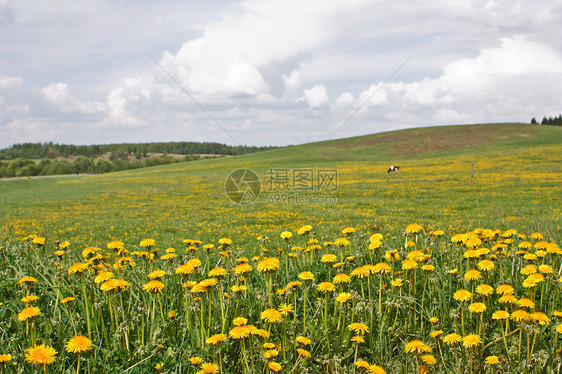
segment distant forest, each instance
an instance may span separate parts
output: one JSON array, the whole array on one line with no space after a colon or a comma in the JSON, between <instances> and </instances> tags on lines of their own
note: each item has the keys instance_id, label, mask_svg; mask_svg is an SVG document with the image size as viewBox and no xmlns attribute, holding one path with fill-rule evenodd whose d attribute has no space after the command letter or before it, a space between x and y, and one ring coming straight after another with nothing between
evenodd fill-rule
<instances>
[{"instance_id":1,"label":"distant forest","mask_svg":"<svg viewBox=\"0 0 562 374\"><path fill-rule=\"evenodd\" d=\"M562 115L557 116L559 117L543 117L542 122L541 120L540 125L547 125L562 126ZM535 118L532 118L531 123L532 124L539 124Z\"/></svg>"},{"instance_id":2,"label":"distant forest","mask_svg":"<svg viewBox=\"0 0 562 374\"><path fill-rule=\"evenodd\" d=\"M74 145L55 144L51 143L32 143L16 144L8 148L0 150L0 178L70 174L97 174L179 162L190 161L204 158L208 155L220 155L225 156L238 155L272 149L273 147L233 146L217 143L178 142L158 143L91 145L78 146ZM181 154L185 157L177 157Z\"/></svg>"}]
</instances>

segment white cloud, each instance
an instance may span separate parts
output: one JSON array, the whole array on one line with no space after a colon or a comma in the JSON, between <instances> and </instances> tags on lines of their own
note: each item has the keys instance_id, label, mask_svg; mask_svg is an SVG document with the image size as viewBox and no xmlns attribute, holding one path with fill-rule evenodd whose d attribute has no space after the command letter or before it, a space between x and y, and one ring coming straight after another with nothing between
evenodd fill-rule
<instances>
[{"instance_id":1,"label":"white cloud","mask_svg":"<svg viewBox=\"0 0 562 374\"><path fill-rule=\"evenodd\" d=\"M9 88L18 87L22 86L23 82L23 77L18 77L8 76L1 74L0 75L0 89L4 89Z\"/></svg>"},{"instance_id":2,"label":"white cloud","mask_svg":"<svg viewBox=\"0 0 562 374\"><path fill-rule=\"evenodd\" d=\"M313 109L328 106L330 102L329 98L327 94L327 88L323 85L316 85L309 89L305 89L303 92L303 96L300 100L305 101L309 107Z\"/></svg>"}]
</instances>

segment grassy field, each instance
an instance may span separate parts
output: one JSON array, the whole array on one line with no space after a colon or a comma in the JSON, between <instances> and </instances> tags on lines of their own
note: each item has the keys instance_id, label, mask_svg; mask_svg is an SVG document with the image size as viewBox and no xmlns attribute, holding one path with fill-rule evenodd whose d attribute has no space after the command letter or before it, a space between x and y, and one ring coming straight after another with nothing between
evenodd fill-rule
<instances>
[{"instance_id":1,"label":"grassy field","mask_svg":"<svg viewBox=\"0 0 562 374\"><path fill-rule=\"evenodd\" d=\"M247 235L270 234L308 224L327 232L351 225L363 230L370 226L383 226L382 232L387 233L413 222L450 231L487 226L559 232L560 216L562 131L558 127L521 125L477 125L414 129L320 143L308 144L224 159L209 160L86 177L11 180L0 182L0 226L5 233L12 225L17 235L40 234L50 241L56 238L78 245L96 245L115 238L133 244L148 236L170 246L192 237L211 242L222 236L241 237L239 244L245 243ZM309 194L291 188L288 195L318 195L337 199L336 204L268 204L268 197L277 191L269 191L268 173L269 169L338 169L337 190L324 190ZM262 181L262 192L258 201L244 206L233 204L224 192L224 185L229 172L245 167L256 172ZM401 165L400 173L386 174L390 164Z\"/></svg>"},{"instance_id":2,"label":"grassy field","mask_svg":"<svg viewBox=\"0 0 562 374\"><path fill-rule=\"evenodd\" d=\"M0 369L12 372L50 371L75 373L77 364L84 372L126 372L214 373L276 372L278 362L282 372L339 373L369 372L410 373L423 369L444 374L454 364L459 372L555 372L560 369L558 329L554 321L558 317L560 260L562 175L562 127L513 124L493 124L412 129L339 140L293 146L260 153L91 176L0 181L0 233L1 259L0 352L15 356ZM261 195L249 205L235 205L225 193L225 180L236 169L252 169L261 179ZM59 351L54 365L34 366L25 362L24 351L40 341ZM477 287L511 285L518 300L531 300L534 307L505 304ZM118 292L104 292L93 280L104 267L129 284ZM81 357L65 352L65 342L77 334L90 336L95 346ZM19 320L24 304L20 299L32 292L39 296L40 318ZM268 332L269 338L235 337L236 316L249 319L239 327L254 325ZM499 309L528 311L528 317L505 323L491 316ZM177 273L178 266L196 258L202 262L187 277ZM148 273L162 269L165 275L155 276L166 288L151 289ZM464 339L457 347L439 339L457 333ZM55 256L55 240L70 242L63 255ZM132 268L123 265L122 246L138 265ZM284 310L282 319L270 318L262 314L271 308ZM247 257L252 269L249 273L238 272L241 257ZM190 359L196 356L222 367L192 365ZM232 335L220 345L205 340L217 334ZM197 292L192 287L213 277L219 281ZM25 275L39 280L36 286L17 285ZM71 296L77 299L72 308L60 305L61 298ZM339 284L333 278L337 273L351 276L349 283ZM470 299L458 302L455 292L465 290ZM530 286L528 274L545 275ZM217 278L208 273L215 267L226 272ZM400 165L400 173L386 173L390 165ZM312 339L311 345L295 340L299 335ZM106 247L111 241L121 241L118 249ZM232 285L248 287L245 292L231 290ZM349 304L336 298L349 292ZM335 256L333 263L321 260L328 254ZM498 356L498 364L487 363L489 357ZM46 240L35 244L31 233ZM328 176L322 183L309 176ZM83 263L86 268L79 272L74 265ZM272 342L275 348L263 348L265 342ZM544 312L548 323L540 316L531 312ZM293 238L279 237L288 230ZM487 248L472 256L470 250ZM341 231L352 226L354 233ZM353 323L365 323L366 329Z\"/></svg>"}]
</instances>

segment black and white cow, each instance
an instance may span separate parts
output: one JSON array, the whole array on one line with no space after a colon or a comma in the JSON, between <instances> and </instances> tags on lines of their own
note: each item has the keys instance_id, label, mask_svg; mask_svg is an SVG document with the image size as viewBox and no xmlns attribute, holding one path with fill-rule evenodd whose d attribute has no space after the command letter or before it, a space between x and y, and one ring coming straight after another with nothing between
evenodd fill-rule
<instances>
[{"instance_id":1,"label":"black and white cow","mask_svg":"<svg viewBox=\"0 0 562 374\"><path fill-rule=\"evenodd\" d=\"M394 172L398 172L399 170L399 166L390 166L390 167L387 172L388 173Z\"/></svg>"}]
</instances>

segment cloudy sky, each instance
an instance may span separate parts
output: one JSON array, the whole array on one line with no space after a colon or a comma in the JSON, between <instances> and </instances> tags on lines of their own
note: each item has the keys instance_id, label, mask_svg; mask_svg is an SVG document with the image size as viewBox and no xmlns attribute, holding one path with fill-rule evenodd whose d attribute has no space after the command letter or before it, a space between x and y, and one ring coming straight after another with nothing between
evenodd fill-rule
<instances>
[{"instance_id":1,"label":"cloudy sky","mask_svg":"<svg viewBox=\"0 0 562 374\"><path fill-rule=\"evenodd\" d=\"M214 141L230 144L261 145L288 145L420 126L494 122L529 122L532 117L554 116L562 112L562 3L557 0L457 0L451 1L301 0L193 1L175 0L94 0L64 1L0 0L0 148L23 142L47 142L81 144L164 141Z\"/></svg>"}]
</instances>

